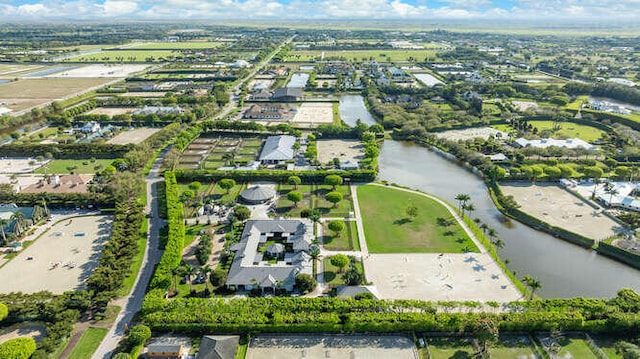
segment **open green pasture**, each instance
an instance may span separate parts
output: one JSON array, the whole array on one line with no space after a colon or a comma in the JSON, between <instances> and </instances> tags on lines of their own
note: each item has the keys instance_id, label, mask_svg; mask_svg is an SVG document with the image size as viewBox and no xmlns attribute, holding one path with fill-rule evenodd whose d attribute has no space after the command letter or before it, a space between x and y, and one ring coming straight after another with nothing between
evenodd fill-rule
<instances>
[{"instance_id":1,"label":"open green pasture","mask_svg":"<svg viewBox=\"0 0 640 359\"><path fill-rule=\"evenodd\" d=\"M374 185L358 186L357 192L359 205L364 226L365 235L369 251L373 253L439 253L443 252L456 253L467 251L477 252L478 249L463 229L444 206L427 197L393 188ZM412 220L405 211L411 204L417 208L417 215Z\"/></svg>"},{"instance_id":2,"label":"open green pasture","mask_svg":"<svg viewBox=\"0 0 640 359\"><path fill-rule=\"evenodd\" d=\"M116 62L149 62L160 61L172 58L180 58L184 56L178 51L166 50L139 51L133 50L114 50L112 51L104 51L97 53L85 55L81 55L64 60L66 62L86 62L93 63Z\"/></svg>"},{"instance_id":3,"label":"open green pasture","mask_svg":"<svg viewBox=\"0 0 640 359\"><path fill-rule=\"evenodd\" d=\"M152 43L146 43L131 47L128 49L143 50L185 50L208 49L217 48L222 46L224 44L221 42L154 42Z\"/></svg>"},{"instance_id":4,"label":"open green pasture","mask_svg":"<svg viewBox=\"0 0 640 359\"><path fill-rule=\"evenodd\" d=\"M604 131L591 126L568 122L560 122L558 125L559 129L554 129L554 121L531 121L529 122L533 127L538 128L539 135L543 131L547 130L552 132L554 138L574 138L576 137L588 142L592 142L600 139Z\"/></svg>"},{"instance_id":5,"label":"open green pasture","mask_svg":"<svg viewBox=\"0 0 640 359\"><path fill-rule=\"evenodd\" d=\"M75 174L95 174L98 168L103 169L110 165L113 161L112 159L56 159L39 168L35 173L64 174L73 172Z\"/></svg>"}]
</instances>

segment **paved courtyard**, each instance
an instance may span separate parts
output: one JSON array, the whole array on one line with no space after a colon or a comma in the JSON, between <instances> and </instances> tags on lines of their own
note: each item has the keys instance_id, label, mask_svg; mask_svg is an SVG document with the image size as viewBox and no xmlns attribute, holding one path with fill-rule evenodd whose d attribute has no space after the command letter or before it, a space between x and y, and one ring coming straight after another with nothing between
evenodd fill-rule
<instances>
[{"instance_id":1,"label":"paved courtyard","mask_svg":"<svg viewBox=\"0 0 640 359\"><path fill-rule=\"evenodd\" d=\"M50 230L44 233L31 245L0 269L0 293L20 292L31 293L47 290L55 294L61 294L66 291L86 288L84 284L98 264L100 253L111 232L111 216L88 216L65 219L52 226Z\"/></svg>"},{"instance_id":2,"label":"paved courtyard","mask_svg":"<svg viewBox=\"0 0 640 359\"><path fill-rule=\"evenodd\" d=\"M431 301L475 301L486 302L490 301L505 302L520 300L522 296L505 275L489 254L483 253L409 253L405 254L371 254L365 258L364 263L367 280L374 284L382 299L415 299Z\"/></svg>"},{"instance_id":3,"label":"paved courtyard","mask_svg":"<svg viewBox=\"0 0 640 359\"><path fill-rule=\"evenodd\" d=\"M419 359L414 343L408 338L403 336L330 335L316 336L291 335L279 336L259 335L252 338L246 355L246 359L291 359L310 358L356 359L381 358L406 359Z\"/></svg>"}]
</instances>

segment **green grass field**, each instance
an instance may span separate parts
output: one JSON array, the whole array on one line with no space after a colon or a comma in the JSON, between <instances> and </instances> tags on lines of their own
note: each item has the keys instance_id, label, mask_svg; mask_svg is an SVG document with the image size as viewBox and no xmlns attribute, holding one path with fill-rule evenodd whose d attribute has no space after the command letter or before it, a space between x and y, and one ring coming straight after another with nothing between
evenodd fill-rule
<instances>
[{"instance_id":1,"label":"green grass field","mask_svg":"<svg viewBox=\"0 0 640 359\"><path fill-rule=\"evenodd\" d=\"M439 253L443 252L458 253L465 251L478 251L478 249L459 224L454 221L450 212L444 207L430 198L392 188L372 185L358 186L357 193L365 234L369 251L373 253ZM407 207L411 203L418 208L417 215L412 221L405 212Z\"/></svg>"},{"instance_id":2,"label":"green grass field","mask_svg":"<svg viewBox=\"0 0 640 359\"><path fill-rule=\"evenodd\" d=\"M491 358L498 359L525 358L535 357L530 340L526 337L510 337L508 338L501 338L497 344L491 346L490 350Z\"/></svg>"},{"instance_id":3,"label":"green grass field","mask_svg":"<svg viewBox=\"0 0 640 359\"><path fill-rule=\"evenodd\" d=\"M85 331L77 344L73 350L68 358L71 359L79 359L90 358L108 332L108 328L96 328L90 327Z\"/></svg>"},{"instance_id":4,"label":"green grass field","mask_svg":"<svg viewBox=\"0 0 640 359\"><path fill-rule=\"evenodd\" d=\"M304 50L298 51L292 51L289 56L284 60L287 62L306 62L318 60L322 58L324 52L324 59L327 60L334 58L343 58L347 60L362 61L368 61L371 59L381 62L389 62L408 61L411 59L418 61L422 61L426 58L430 58L434 57L436 52L433 50L423 50L382 49L378 50L321 51Z\"/></svg>"},{"instance_id":5,"label":"green grass field","mask_svg":"<svg viewBox=\"0 0 640 359\"><path fill-rule=\"evenodd\" d=\"M68 159L57 159L50 162L46 165L46 173L53 174L70 174L68 167L76 167L72 172L76 174L96 174L96 166L102 166L103 169L114 161L110 159L96 159L94 163L89 159L82 160ZM45 173L45 166L38 169L35 173Z\"/></svg>"},{"instance_id":6,"label":"green grass field","mask_svg":"<svg viewBox=\"0 0 640 359\"><path fill-rule=\"evenodd\" d=\"M554 121L530 121L530 123L533 127L538 128L538 134L544 130L549 130L553 132L553 138L573 138L577 137L588 142L592 142L600 139L604 131L601 130L594 127L568 122L560 122L560 130L553 130Z\"/></svg>"},{"instance_id":7,"label":"green grass field","mask_svg":"<svg viewBox=\"0 0 640 359\"><path fill-rule=\"evenodd\" d=\"M217 48L222 46L224 44L221 42L156 42L143 44L136 46L130 47L127 49L144 50L185 50L208 49Z\"/></svg>"},{"instance_id":8,"label":"green grass field","mask_svg":"<svg viewBox=\"0 0 640 359\"><path fill-rule=\"evenodd\" d=\"M615 347L617 342L625 339L610 337L601 337L592 335L592 338L598 347L611 359L623 359L622 354L617 352ZM631 341L633 340L628 340Z\"/></svg>"},{"instance_id":9,"label":"green grass field","mask_svg":"<svg viewBox=\"0 0 640 359\"><path fill-rule=\"evenodd\" d=\"M323 217L347 217L353 209L353 205L349 186L343 185L336 188L337 191L343 194L343 200L334 206L333 204L325 200L324 196L331 191L331 186L323 185L302 185L298 186L298 191L302 192L303 196L303 200L294 207L294 203L287 199L287 193L293 190L293 186L283 185L279 189L279 198L277 204L277 210L278 215L283 215L292 217L296 217L300 216L301 211L306 208L319 210Z\"/></svg>"},{"instance_id":10,"label":"green grass field","mask_svg":"<svg viewBox=\"0 0 640 359\"><path fill-rule=\"evenodd\" d=\"M323 271L325 282L331 286L338 286L346 284L343 277L343 273L349 268L349 265L343 268L342 272L339 272L338 267L333 266L330 261L330 257L323 259L324 273ZM364 274L364 268L361 262L356 262L355 265L359 272Z\"/></svg>"},{"instance_id":11,"label":"green grass field","mask_svg":"<svg viewBox=\"0 0 640 359\"><path fill-rule=\"evenodd\" d=\"M344 231L338 236L334 236L332 232L327 228L328 222L323 225L324 232L323 243L325 249L337 251L343 251L360 250L356 225L355 221L344 221L345 225Z\"/></svg>"},{"instance_id":12,"label":"green grass field","mask_svg":"<svg viewBox=\"0 0 640 359\"><path fill-rule=\"evenodd\" d=\"M467 339L455 338L428 338L429 349L432 359L447 359L454 358L458 359L473 358L474 351L470 343ZM424 358L428 358L426 355Z\"/></svg>"},{"instance_id":13,"label":"green grass field","mask_svg":"<svg viewBox=\"0 0 640 359\"><path fill-rule=\"evenodd\" d=\"M597 358L587 345L583 339L568 338L560 342L562 348L558 354L561 357L568 357L585 359L592 358Z\"/></svg>"}]
</instances>

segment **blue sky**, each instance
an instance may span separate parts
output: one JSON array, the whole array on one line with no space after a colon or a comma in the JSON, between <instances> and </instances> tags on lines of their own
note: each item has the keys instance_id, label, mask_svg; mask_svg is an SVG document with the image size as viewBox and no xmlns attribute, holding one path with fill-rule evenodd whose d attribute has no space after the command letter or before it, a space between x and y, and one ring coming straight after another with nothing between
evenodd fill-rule
<instances>
[{"instance_id":1,"label":"blue sky","mask_svg":"<svg viewBox=\"0 0 640 359\"><path fill-rule=\"evenodd\" d=\"M220 20L279 19L283 20L316 19L464 19L547 20L552 19L627 20L640 20L640 0L205 0L0 0L0 21L21 20L117 20L140 19L177 20L185 19Z\"/></svg>"}]
</instances>

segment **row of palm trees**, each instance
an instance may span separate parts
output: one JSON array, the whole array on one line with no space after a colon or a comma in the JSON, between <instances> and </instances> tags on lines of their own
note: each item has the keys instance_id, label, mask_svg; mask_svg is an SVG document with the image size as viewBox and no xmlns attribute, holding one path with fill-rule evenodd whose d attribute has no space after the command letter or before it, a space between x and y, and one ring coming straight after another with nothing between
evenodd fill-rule
<instances>
[{"instance_id":1,"label":"row of palm trees","mask_svg":"<svg viewBox=\"0 0 640 359\"><path fill-rule=\"evenodd\" d=\"M489 237L490 241L496 248L500 249L504 248L505 243L498 235L496 230L485 223L481 223L480 218L475 218L474 221L487 237ZM455 200L458 201L458 211L462 214L463 218L466 210L469 214L476 209L470 202L471 198L469 194L463 193L456 194ZM532 300L536 291L542 287L541 282L538 280L526 274L521 281L530 289L530 300ZM607 192L612 196L616 194L615 189L607 189ZM508 263L508 259L505 259L505 264Z\"/></svg>"},{"instance_id":2,"label":"row of palm trees","mask_svg":"<svg viewBox=\"0 0 640 359\"><path fill-rule=\"evenodd\" d=\"M24 214L20 211L15 211L8 219L4 218L0 219L0 230L2 237L2 245L6 245L7 241L7 236L5 231L5 227L10 225L11 223L15 223L12 233L9 237L14 237L20 235L24 231L25 227L25 221Z\"/></svg>"}]
</instances>

